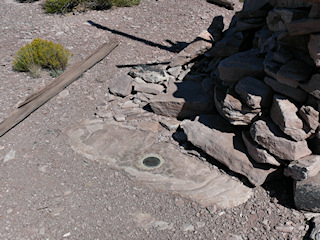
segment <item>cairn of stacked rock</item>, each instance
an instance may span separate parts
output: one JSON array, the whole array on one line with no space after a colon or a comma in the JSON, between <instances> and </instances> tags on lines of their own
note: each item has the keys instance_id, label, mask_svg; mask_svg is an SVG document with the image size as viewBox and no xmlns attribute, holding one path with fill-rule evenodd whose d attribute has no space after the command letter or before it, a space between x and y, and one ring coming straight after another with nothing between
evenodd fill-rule
<instances>
[{"instance_id":1,"label":"cairn of stacked rock","mask_svg":"<svg viewBox=\"0 0 320 240\"><path fill-rule=\"evenodd\" d=\"M294 197L297 208L316 212L320 212L320 131L319 122L320 100L320 0L245 0L242 10L235 14L228 29L223 32L223 17L216 17L208 29L172 59L167 68L162 70L134 69L129 74L132 79L125 75L109 90L116 95L123 96L134 93L136 102L148 104L156 114L184 120L180 125L187 137L187 140L232 170L244 176L255 186L261 185L275 174L281 173L294 179ZM191 121L195 116L199 116L195 120Z\"/></svg>"}]
</instances>

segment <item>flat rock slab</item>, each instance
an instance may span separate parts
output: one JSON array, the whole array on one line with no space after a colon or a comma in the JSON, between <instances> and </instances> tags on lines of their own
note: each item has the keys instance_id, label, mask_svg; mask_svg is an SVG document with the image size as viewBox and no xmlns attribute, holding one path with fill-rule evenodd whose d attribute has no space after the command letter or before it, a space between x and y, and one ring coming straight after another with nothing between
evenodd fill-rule
<instances>
[{"instance_id":1,"label":"flat rock slab","mask_svg":"<svg viewBox=\"0 0 320 240\"><path fill-rule=\"evenodd\" d=\"M274 90L274 91L286 96L287 96L300 103L304 102L305 101L307 97L307 93L304 91L298 88L291 87L287 85L279 83L279 82L269 77L265 77L264 82Z\"/></svg>"},{"instance_id":2,"label":"flat rock slab","mask_svg":"<svg viewBox=\"0 0 320 240\"><path fill-rule=\"evenodd\" d=\"M129 75L121 75L114 83L110 85L109 90L112 94L119 96L124 97L130 94L132 90L133 84L132 86L133 80Z\"/></svg>"},{"instance_id":3,"label":"flat rock slab","mask_svg":"<svg viewBox=\"0 0 320 240\"><path fill-rule=\"evenodd\" d=\"M221 80L231 82L235 82L247 76L258 77L264 75L264 70L263 61L264 59L257 56L259 51L253 49L245 52L241 52L226 58L219 63L218 69Z\"/></svg>"},{"instance_id":4,"label":"flat rock slab","mask_svg":"<svg viewBox=\"0 0 320 240\"><path fill-rule=\"evenodd\" d=\"M253 140L248 132L244 132L243 130L242 134L242 138L244 142L247 149L249 155L258 163L271 164L271 165L280 166L280 163L276 160L274 156L273 156L266 150L261 147L255 142Z\"/></svg>"},{"instance_id":5,"label":"flat rock slab","mask_svg":"<svg viewBox=\"0 0 320 240\"><path fill-rule=\"evenodd\" d=\"M205 52L212 47L212 35L207 31L203 31L198 37L177 55L173 58L169 65L171 67L182 66L187 63L194 59Z\"/></svg>"},{"instance_id":6,"label":"flat rock slab","mask_svg":"<svg viewBox=\"0 0 320 240\"><path fill-rule=\"evenodd\" d=\"M297 160L301 158L309 155L312 153L308 147L306 140L297 142L287 139L284 133L271 121L265 122L267 121L259 120L252 124L250 131L251 136L253 140L266 149L271 153L277 157L281 159L290 161Z\"/></svg>"},{"instance_id":7,"label":"flat rock slab","mask_svg":"<svg viewBox=\"0 0 320 240\"><path fill-rule=\"evenodd\" d=\"M304 180L300 181L295 181L294 198L295 204L298 209L314 212L320 212L320 174L319 172L316 176L308 178Z\"/></svg>"},{"instance_id":8,"label":"flat rock slab","mask_svg":"<svg viewBox=\"0 0 320 240\"><path fill-rule=\"evenodd\" d=\"M226 166L231 170L245 176L253 185L258 186L263 184L267 178L275 169L269 168L255 163L248 158L247 152L241 138L241 134L239 135L230 130L230 125L224 123L224 120L218 115L213 115L210 121L210 128L202 123L196 121L184 120L181 124L181 126L187 136L187 139L195 146L201 149L214 158Z\"/></svg>"},{"instance_id":9,"label":"flat rock slab","mask_svg":"<svg viewBox=\"0 0 320 240\"><path fill-rule=\"evenodd\" d=\"M143 184L153 189L168 192L194 201L204 206L215 206L218 208L231 208L239 205L247 201L252 194L252 190L237 180L225 174L220 173L219 170L212 169L205 163L196 158L191 157L181 153L178 147L168 143L158 141L157 135L151 132L141 131L116 123L88 120L81 123L78 129L68 131L71 147L78 153L90 159L109 166L115 169L124 171L132 180ZM158 167L150 168L146 167L142 162L145 157L157 157L162 161Z\"/></svg>"},{"instance_id":10,"label":"flat rock slab","mask_svg":"<svg viewBox=\"0 0 320 240\"><path fill-rule=\"evenodd\" d=\"M150 104L151 108L156 114L166 116L180 118L185 118L192 117L199 114L211 112L214 106L213 94L204 92L200 82L190 81L184 81L182 82L170 83L167 90L167 93L162 93L151 99Z\"/></svg>"}]
</instances>

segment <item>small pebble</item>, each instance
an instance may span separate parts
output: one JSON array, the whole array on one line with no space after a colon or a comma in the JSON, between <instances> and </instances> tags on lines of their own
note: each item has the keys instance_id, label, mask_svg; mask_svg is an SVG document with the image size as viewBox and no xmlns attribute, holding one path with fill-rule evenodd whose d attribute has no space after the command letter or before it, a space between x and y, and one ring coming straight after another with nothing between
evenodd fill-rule
<instances>
[{"instance_id":1,"label":"small pebble","mask_svg":"<svg viewBox=\"0 0 320 240\"><path fill-rule=\"evenodd\" d=\"M12 150L4 157L4 163L9 161L10 160L14 159L15 157L16 151Z\"/></svg>"},{"instance_id":2,"label":"small pebble","mask_svg":"<svg viewBox=\"0 0 320 240\"><path fill-rule=\"evenodd\" d=\"M63 238L65 238L72 236L71 235L71 233L69 232L65 234L64 233Z\"/></svg>"}]
</instances>

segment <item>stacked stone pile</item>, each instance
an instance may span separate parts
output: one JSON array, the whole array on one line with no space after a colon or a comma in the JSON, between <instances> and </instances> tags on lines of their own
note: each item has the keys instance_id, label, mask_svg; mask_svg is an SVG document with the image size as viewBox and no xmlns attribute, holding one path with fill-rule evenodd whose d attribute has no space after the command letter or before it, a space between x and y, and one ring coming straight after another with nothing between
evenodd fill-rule
<instances>
[{"instance_id":1,"label":"stacked stone pile","mask_svg":"<svg viewBox=\"0 0 320 240\"><path fill-rule=\"evenodd\" d=\"M263 184L274 173L281 172L295 180L295 201L297 208L320 212L320 129L319 125L320 93L320 0L246 0L241 12L236 13L228 29L222 33L224 27L222 17L216 17L209 28L177 55L165 69L160 70L145 66L134 69L127 75L119 79L110 89L111 93L124 97L128 95L132 96L127 106L134 107L143 107L149 104L155 114L184 120L180 125L186 135L187 140L210 155L233 171L243 175L255 186Z\"/></svg>"}]
</instances>

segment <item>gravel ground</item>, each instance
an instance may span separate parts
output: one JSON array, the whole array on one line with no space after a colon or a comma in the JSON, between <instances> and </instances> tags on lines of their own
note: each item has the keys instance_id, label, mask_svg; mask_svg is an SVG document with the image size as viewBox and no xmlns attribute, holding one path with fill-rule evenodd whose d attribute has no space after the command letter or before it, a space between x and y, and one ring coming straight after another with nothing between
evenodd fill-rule
<instances>
[{"instance_id":1,"label":"gravel ground","mask_svg":"<svg viewBox=\"0 0 320 240\"><path fill-rule=\"evenodd\" d=\"M70 65L82 60L102 43L116 37L121 44L106 58L84 74L81 78L68 87L64 94L52 99L0 139L0 239L301 239L307 234L308 225L303 214L293 209L291 188L293 183L286 179L279 179L264 186L254 189L254 196L246 203L233 209L219 210L205 208L185 199L162 192L157 192L133 182L124 174L89 160L75 153L70 147L65 131L85 119L93 119L96 106L104 102L108 85L122 74L128 72L129 68L122 66L150 62L166 62L172 57L183 43L190 42L203 30L208 28L214 16L223 15L227 27L234 12L210 4L203 0L145 0L138 6L130 8L117 8L106 11L92 11L63 16L55 15L45 15L41 7L41 1L33 3L18 3L13 0L1 0L0 7L1 34L0 39L0 120L4 119L15 107L17 103L52 79L47 72L40 78L32 78L26 73L19 73L12 70L13 57L20 47L38 37L53 41L65 45L73 54ZM14 157L8 161L4 161L6 155L11 152ZM106 28L100 29L89 23L93 22ZM241 4L237 4L236 10L241 10Z\"/></svg>"}]
</instances>

